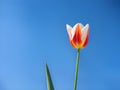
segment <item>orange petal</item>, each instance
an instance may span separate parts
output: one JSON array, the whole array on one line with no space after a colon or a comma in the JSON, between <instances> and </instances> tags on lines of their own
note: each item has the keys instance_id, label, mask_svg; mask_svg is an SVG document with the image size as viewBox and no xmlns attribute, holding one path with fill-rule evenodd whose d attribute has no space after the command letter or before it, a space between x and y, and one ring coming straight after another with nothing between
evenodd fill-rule
<instances>
[{"instance_id":1,"label":"orange petal","mask_svg":"<svg viewBox=\"0 0 120 90\"><path fill-rule=\"evenodd\" d=\"M76 48L77 48L73 40L70 41L70 42L73 47Z\"/></svg>"}]
</instances>

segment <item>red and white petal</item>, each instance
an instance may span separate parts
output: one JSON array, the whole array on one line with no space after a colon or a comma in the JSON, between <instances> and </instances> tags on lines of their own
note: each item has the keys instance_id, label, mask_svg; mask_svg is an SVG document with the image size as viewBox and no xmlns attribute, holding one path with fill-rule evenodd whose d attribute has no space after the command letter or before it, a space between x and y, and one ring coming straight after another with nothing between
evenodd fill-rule
<instances>
[{"instance_id":1,"label":"red and white petal","mask_svg":"<svg viewBox=\"0 0 120 90\"><path fill-rule=\"evenodd\" d=\"M84 47L88 44L89 34L87 34L86 40L84 42L82 46L83 47Z\"/></svg>"},{"instance_id":2,"label":"red and white petal","mask_svg":"<svg viewBox=\"0 0 120 90\"><path fill-rule=\"evenodd\" d=\"M82 37L81 38L82 42L85 42L86 38L88 34L89 26L89 24L86 24L86 26L82 28L81 33L82 31Z\"/></svg>"},{"instance_id":3,"label":"red and white petal","mask_svg":"<svg viewBox=\"0 0 120 90\"><path fill-rule=\"evenodd\" d=\"M72 40L74 36L76 31L77 24L76 23L73 27L72 32L71 30L72 38Z\"/></svg>"},{"instance_id":4,"label":"red and white petal","mask_svg":"<svg viewBox=\"0 0 120 90\"><path fill-rule=\"evenodd\" d=\"M78 23L81 27L82 29L84 26L84 25L80 23Z\"/></svg>"},{"instance_id":5,"label":"red and white petal","mask_svg":"<svg viewBox=\"0 0 120 90\"><path fill-rule=\"evenodd\" d=\"M72 38L72 33L71 35L72 27L70 25L66 24L66 26L68 34L70 41Z\"/></svg>"},{"instance_id":6,"label":"red and white petal","mask_svg":"<svg viewBox=\"0 0 120 90\"><path fill-rule=\"evenodd\" d=\"M76 24L75 24L71 32L72 34L72 40L76 32L76 30L79 30L81 32L82 27L80 26L83 25L78 23Z\"/></svg>"},{"instance_id":7,"label":"red and white petal","mask_svg":"<svg viewBox=\"0 0 120 90\"><path fill-rule=\"evenodd\" d=\"M81 31L81 26L78 24L75 29L76 29L75 32L75 33L71 41L74 43L76 48L79 48L82 42L81 37L82 36Z\"/></svg>"}]
</instances>

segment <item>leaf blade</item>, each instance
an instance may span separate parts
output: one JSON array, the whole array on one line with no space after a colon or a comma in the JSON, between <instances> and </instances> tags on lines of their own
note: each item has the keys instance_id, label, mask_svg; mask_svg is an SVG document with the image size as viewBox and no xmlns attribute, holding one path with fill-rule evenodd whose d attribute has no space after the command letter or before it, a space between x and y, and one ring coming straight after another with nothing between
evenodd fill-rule
<instances>
[{"instance_id":1,"label":"leaf blade","mask_svg":"<svg viewBox=\"0 0 120 90\"><path fill-rule=\"evenodd\" d=\"M49 69L48 65L46 63L46 76L47 86L48 90L54 90L54 86L53 85L52 80Z\"/></svg>"}]
</instances>

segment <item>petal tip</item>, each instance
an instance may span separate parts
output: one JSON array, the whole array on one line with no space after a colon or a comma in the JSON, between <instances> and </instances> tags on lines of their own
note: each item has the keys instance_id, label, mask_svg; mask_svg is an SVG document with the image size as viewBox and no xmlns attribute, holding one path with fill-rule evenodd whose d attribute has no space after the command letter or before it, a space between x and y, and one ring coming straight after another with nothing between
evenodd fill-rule
<instances>
[{"instance_id":1,"label":"petal tip","mask_svg":"<svg viewBox=\"0 0 120 90\"><path fill-rule=\"evenodd\" d=\"M85 24L87 25L85 26L89 28L89 24Z\"/></svg>"},{"instance_id":2,"label":"petal tip","mask_svg":"<svg viewBox=\"0 0 120 90\"><path fill-rule=\"evenodd\" d=\"M66 28L69 29L73 28L68 24L66 24Z\"/></svg>"}]
</instances>

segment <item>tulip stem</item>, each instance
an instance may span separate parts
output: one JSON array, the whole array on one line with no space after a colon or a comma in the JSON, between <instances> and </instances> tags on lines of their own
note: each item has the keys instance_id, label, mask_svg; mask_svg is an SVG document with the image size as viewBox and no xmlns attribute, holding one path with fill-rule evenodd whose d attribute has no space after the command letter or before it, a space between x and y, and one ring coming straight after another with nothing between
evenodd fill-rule
<instances>
[{"instance_id":1,"label":"tulip stem","mask_svg":"<svg viewBox=\"0 0 120 90\"><path fill-rule=\"evenodd\" d=\"M74 90L76 90L77 86L78 73L79 62L80 54L80 49L78 49L77 57L76 62L76 68L75 75L74 86Z\"/></svg>"}]
</instances>

